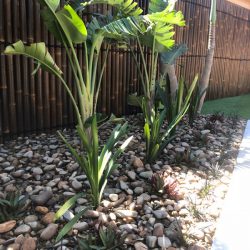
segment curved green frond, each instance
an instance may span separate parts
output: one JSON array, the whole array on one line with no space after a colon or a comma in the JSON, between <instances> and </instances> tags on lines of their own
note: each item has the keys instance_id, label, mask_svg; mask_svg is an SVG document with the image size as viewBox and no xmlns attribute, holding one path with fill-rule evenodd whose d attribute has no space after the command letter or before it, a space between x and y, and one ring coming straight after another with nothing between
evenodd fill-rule
<instances>
[{"instance_id":1,"label":"curved green frond","mask_svg":"<svg viewBox=\"0 0 250 250\"><path fill-rule=\"evenodd\" d=\"M184 26L185 24L184 16L183 15L181 11L176 12L174 11L169 11L169 8L167 8L163 11L161 12L151 13L153 14L148 14L148 18L153 22L158 22L168 24L176 25L180 26Z\"/></svg>"},{"instance_id":2,"label":"curved green frond","mask_svg":"<svg viewBox=\"0 0 250 250\"><path fill-rule=\"evenodd\" d=\"M44 69L54 74L62 74L62 72L58 66L56 64L47 49L45 45L45 43L34 43L29 46L24 45L23 41L19 41L5 48L4 54L11 55L22 55L33 59L39 63L43 69Z\"/></svg>"},{"instance_id":3,"label":"curved green frond","mask_svg":"<svg viewBox=\"0 0 250 250\"><path fill-rule=\"evenodd\" d=\"M83 43L87 38L87 31L84 23L82 20L71 6L67 4L60 10L57 10L59 6L56 6L57 0L52 1L46 0L40 0L42 6L41 15L48 30L54 35L56 39L60 41L64 41L68 44L69 43L76 43L74 44Z\"/></svg>"},{"instance_id":4,"label":"curved green frond","mask_svg":"<svg viewBox=\"0 0 250 250\"><path fill-rule=\"evenodd\" d=\"M153 24L148 20L147 16L140 16L138 17L132 17L122 18L118 20L116 20L108 24L101 28L102 31L104 36L108 38L119 40L129 39L130 38L137 37L138 35L146 33L149 29L151 29Z\"/></svg>"}]
</instances>

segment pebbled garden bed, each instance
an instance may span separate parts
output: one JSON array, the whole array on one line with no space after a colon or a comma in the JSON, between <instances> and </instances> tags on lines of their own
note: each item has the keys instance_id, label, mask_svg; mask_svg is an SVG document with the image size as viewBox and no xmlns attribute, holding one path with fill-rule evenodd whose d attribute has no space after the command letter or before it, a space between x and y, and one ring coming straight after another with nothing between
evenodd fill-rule
<instances>
[{"instance_id":1,"label":"pebbled garden bed","mask_svg":"<svg viewBox=\"0 0 250 250\"><path fill-rule=\"evenodd\" d=\"M157 162L151 165L143 163L144 151L145 146L142 132L143 120L140 115L126 117L131 127L128 136L134 135L133 141L119 160L120 167L115 170L109 181L100 207L96 210L89 210L62 241L55 245L55 239L62 226L82 209L89 204L88 183L84 174L56 133L48 134L32 135L28 137L19 137L0 146L0 198L4 198L7 192L16 191L27 197L24 213L14 221L0 224L0 249L77 249L77 235L88 236L95 236L97 229L103 226L114 228L117 237L124 240L124 244L119 249L153 249L184 250L210 249L217 222L235 163L245 124L245 120L237 120L236 117L227 118L218 114L205 116L200 116L196 121L192 129L184 118L177 130L175 139L167 147ZM155 192L152 176L158 173L177 181L177 195ZM83 191L85 196L78 199L77 206L66 213L63 218L58 221L54 222L54 214L67 199ZM69 141L79 148L80 144L74 130L68 130L63 132ZM100 137L104 142L114 126L109 124L102 127Z\"/></svg>"}]
</instances>

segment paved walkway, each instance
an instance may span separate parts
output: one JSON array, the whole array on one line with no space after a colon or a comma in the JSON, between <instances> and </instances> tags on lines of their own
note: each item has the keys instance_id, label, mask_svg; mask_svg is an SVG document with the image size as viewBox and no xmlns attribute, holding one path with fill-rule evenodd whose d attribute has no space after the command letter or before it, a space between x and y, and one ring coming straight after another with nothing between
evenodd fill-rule
<instances>
[{"instance_id":1,"label":"paved walkway","mask_svg":"<svg viewBox=\"0 0 250 250\"><path fill-rule=\"evenodd\" d=\"M236 166L233 175L230 185L220 217L215 235L215 238L213 243L212 250L250 250L250 119L247 124L242 143L241 144Z\"/></svg>"}]
</instances>

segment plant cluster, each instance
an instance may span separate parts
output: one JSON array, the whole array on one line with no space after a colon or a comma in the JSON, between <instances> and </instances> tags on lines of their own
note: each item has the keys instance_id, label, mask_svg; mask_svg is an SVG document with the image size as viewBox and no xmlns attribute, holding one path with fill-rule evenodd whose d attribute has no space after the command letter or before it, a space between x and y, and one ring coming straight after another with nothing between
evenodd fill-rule
<instances>
[{"instance_id":1,"label":"plant cluster","mask_svg":"<svg viewBox=\"0 0 250 250\"><path fill-rule=\"evenodd\" d=\"M83 250L101 249L104 250L122 249L122 246L124 242L125 237L123 237L117 232L118 231L111 226L104 227L106 226L102 226L98 229L98 233L96 237L89 236L87 239L81 238L79 238L79 248Z\"/></svg>"},{"instance_id":2,"label":"plant cluster","mask_svg":"<svg viewBox=\"0 0 250 250\"><path fill-rule=\"evenodd\" d=\"M15 219L22 217L25 213L25 209L27 197L23 196L23 197L17 192L12 191L7 193L5 198L0 199L0 223L10 220Z\"/></svg>"}]
</instances>

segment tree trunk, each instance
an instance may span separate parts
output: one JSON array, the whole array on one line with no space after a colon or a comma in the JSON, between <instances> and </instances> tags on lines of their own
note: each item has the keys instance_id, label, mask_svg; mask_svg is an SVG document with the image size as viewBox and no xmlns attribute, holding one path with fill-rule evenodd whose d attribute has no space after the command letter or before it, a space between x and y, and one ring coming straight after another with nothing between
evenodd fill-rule
<instances>
[{"instance_id":1,"label":"tree trunk","mask_svg":"<svg viewBox=\"0 0 250 250\"><path fill-rule=\"evenodd\" d=\"M161 72L164 76L165 75L167 74L169 78L170 84L170 90L171 96L174 96L175 95L178 88L178 82L175 70L175 65L173 64L169 65L171 64L161 64Z\"/></svg>"},{"instance_id":2,"label":"tree trunk","mask_svg":"<svg viewBox=\"0 0 250 250\"><path fill-rule=\"evenodd\" d=\"M208 46L207 57L206 55L205 65L202 73L201 80L199 84L199 92L200 94L204 93L200 99L198 107L197 112L200 113L206 96L207 89L209 85L209 81L212 67L215 47L216 25L216 0L212 0L211 4L210 21L209 31Z\"/></svg>"}]
</instances>

